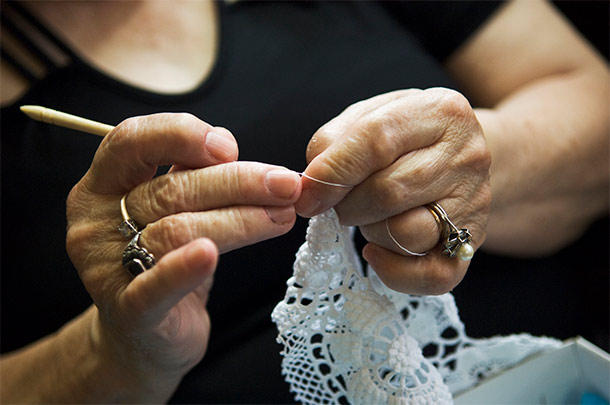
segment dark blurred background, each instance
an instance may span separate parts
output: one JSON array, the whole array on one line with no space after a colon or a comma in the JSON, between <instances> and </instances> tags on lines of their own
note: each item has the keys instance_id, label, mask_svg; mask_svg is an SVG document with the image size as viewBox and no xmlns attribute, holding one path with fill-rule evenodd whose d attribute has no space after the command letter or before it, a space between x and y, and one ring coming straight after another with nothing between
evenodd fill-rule
<instances>
[{"instance_id":1,"label":"dark blurred background","mask_svg":"<svg viewBox=\"0 0 610 405\"><path fill-rule=\"evenodd\" d=\"M610 2L606 0L592 1L583 0L577 1L572 0L566 1L553 1L554 5L568 17L568 18L606 58L608 60L610 47L609 43L610 31L609 33L610 11Z\"/></svg>"}]
</instances>

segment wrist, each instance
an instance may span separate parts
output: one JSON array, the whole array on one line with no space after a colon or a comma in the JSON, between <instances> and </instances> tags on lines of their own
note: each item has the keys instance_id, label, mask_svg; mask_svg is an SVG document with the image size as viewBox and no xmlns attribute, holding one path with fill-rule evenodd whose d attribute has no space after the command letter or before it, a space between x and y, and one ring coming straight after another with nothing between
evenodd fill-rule
<instances>
[{"instance_id":1,"label":"wrist","mask_svg":"<svg viewBox=\"0 0 610 405\"><path fill-rule=\"evenodd\" d=\"M171 396L183 377L182 373L169 371L160 366L150 358L150 349L144 343L138 343L137 337L128 338L119 334L101 318L97 308L93 307L90 312L91 320L90 329L88 338L96 361L99 365L98 376L103 382L102 386L107 390L111 390L112 397L111 402L154 402L159 403L166 402ZM125 343L127 339L132 339L129 343Z\"/></svg>"},{"instance_id":2,"label":"wrist","mask_svg":"<svg viewBox=\"0 0 610 405\"><path fill-rule=\"evenodd\" d=\"M551 254L575 240L584 232L591 222L607 211L608 197L607 188L607 156L600 157L607 149L607 140L595 143L594 136L580 136L591 144L585 148L585 142L575 142L569 154L563 153L564 149L558 146L557 139L569 137L564 133L558 131L551 136L534 119L520 118L516 115L492 109L478 109L474 110L484 131L492 158L491 181L493 200L487 227L487 237L483 248L496 253L520 256L541 256Z\"/></svg>"},{"instance_id":3,"label":"wrist","mask_svg":"<svg viewBox=\"0 0 610 405\"><path fill-rule=\"evenodd\" d=\"M140 395L147 390L136 390L130 380L125 378L125 368L116 362L116 358L103 348L96 334L97 308L93 306L56 332L26 347L2 356L2 382L1 386L2 402L10 403L17 402L42 403L99 403L159 401L168 397Z\"/></svg>"}]
</instances>

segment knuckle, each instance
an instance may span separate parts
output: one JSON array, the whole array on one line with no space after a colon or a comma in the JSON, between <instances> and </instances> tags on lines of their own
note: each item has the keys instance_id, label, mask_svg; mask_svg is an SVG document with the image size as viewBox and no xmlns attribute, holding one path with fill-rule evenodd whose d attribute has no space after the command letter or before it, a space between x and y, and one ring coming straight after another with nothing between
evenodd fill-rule
<instances>
[{"instance_id":1,"label":"knuckle","mask_svg":"<svg viewBox=\"0 0 610 405\"><path fill-rule=\"evenodd\" d=\"M254 240L259 241L258 235L265 232L264 226L259 222L253 221L244 207L224 210L208 220L206 226L215 232L207 235L218 244L221 251L226 251L251 244ZM252 215L252 210L248 212Z\"/></svg>"},{"instance_id":2,"label":"knuckle","mask_svg":"<svg viewBox=\"0 0 610 405\"><path fill-rule=\"evenodd\" d=\"M254 179L259 179L258 175L258 168L250 162L231 162L204 169L205 176L195 176L189 184L196 192L191 194L185 192L187 199L191 198L199 204L203 204L212 200L218 200L218 196L222 195L223 201L241 201L251 195L253 183L259 184Z\"/></svg>"},{"instance_id":3,"label":"knuckle","mask_svg":"<svg viewBox=\"0 0 610 405\"><path fill-rule=\"evenodd\" d=\"M321 173L326 173L333 174L335 181L342 183L350 184L348 179L353 179L354 175L362 172L362 169L359 164L357 159L352 158L348 159L343 159L342 157L335 154L329 154L328 156L324 156L324 158L317 161Z\"/></svg>"},{"instance_id":4,"label":"knuckle","mask_svg":"<svg viewBox=\"0 0 610 405\"><path fill-rule=\"evenodd\" d=\"M306 158L307 162L310 162L322 151L320 137L320 131L316 131L308 143L306 150Z\"/></svg>"},{"instance_id":5,"label":"knuckle","mask_svg":"<svg viewBox=\"0 0 610 405\"><path fill-rule=\"evenodd\" d=\"M195 133L201 133L202 129L206 129L201 127L203 123L195 116L189 113L184 112L182 113L167 113L170 124L167 128L168 135L171 139L174 148L187 148L192 147L192 139L191 135ZM199 147L203 147L203 143L200 143Z\"/></svg>"},{"instance_id":6,"label":"knuckle","mask_svg":"<svg viewBox=\"0 0 610 405\"><path fill-rule=\"evenodd\" d=\"M106 136L105 139L110 147L116 146L128 142L133 142L136 134L140 132L145 125L145 116L135 116L127 118L117 125L117 127Z\"/></svg>"},{"instance_id":7,"label":"knuckle","mask_svg":"<svg viewBox=\"0 0 610 405\"><path fill-rule=\"evenodd\" d=\"M481 170L486 171L490 169L492 160L491 159L491 154L487 146L486 141L483 136L476 136L472 138L471 158L471 162L472 166Z\"/></svg>"},{"instance_id":8,"label":"knuckle","mask_svg":"<svg viewBox=\"0 0 610 405\"><path fill-rule=\"evenodd\" d=\"M66 202L66 211L67 217L68 227L75 221L77 221L81 213L81 198L82 194L81 189L81 183L79 182L71 189L67 197Z\"/></svg>"},{"instance_id":9,"label":"knuckle","mask_svg":"<svg viewBox=\"0 0 610 405\"><path fill-rule=\"evenodd\" d=\"M481 246L486 238L486 227L489 217L493 197L491 191L491 186L487 183L477 191L476 196L472 199L473 207L473 215L469 218L470 227L473 238L472 246Z\"/></svg>"},{"instance_id":10,"label":"knuckle","mask_svg":"<svg viewBox=\"0 0 610 405\"><path fill-rule=\"evenodd\" d=\"M127 134L137 132L141 125L144 119L144 116L135 116L127 118L117 125L116 131L111 132L117 136L121 134Z\"/></svg>"},{"instance_id":11,"label":"knuckle","mask_svg":"<svg viewBox=\"0 0 610 405\"><path fill-rule=\"evenodd\" d=\"M182 215L173 215L164 218L146 227L142 238L145 243L152 248L155 254L154 250L163 251L169 251L180 247L191 241L193 238L192 224L188 216Z\"/></svg>"},{"instance_id":12,"label":"knuckle","mask_svg":"<svg viewBox=\"0 0 610 405\"><path fill-rule=\"evenodd\" d=\"M453 167L462 168L460 169L479 182L488 180L490 175L490 170L492 162L492 157L484 137L480 132L479 128L475 128L471 130L464 128L454 131L460 135L463 139L458 143L461 143L460 149L460 153L453 153L450 157L453 163Z\"/></svg>"},{"instance_id":13,"label":"knuckle","mask_svg":"<svg viewBox=\"0 0 610 405\"><path fill-rule=\"evenodd\" d=\"M199 125L200 121L197 117L190 113L186 112L180 112L178 113L171 113L176 119L177 123L180 125L184 126L189 127L193 125Z\"/></svg>"},{"instance_id":14,"label":"knuckle","mask_svg":"<svg viewBox=\"0 0 610 405\"><path fill-rule=\"evenodd\" d=\"M92 222L96 220L96 215L92 215L92 208L93 202L92 198L85 189L83 183L79 181L71 190L68 195L66 202L67 231L66 238L66 243L71 246L80 245L88 237L93 233L88 225ZM100 237L101 232L97 232ZM108 228L104 227L105 232Z\"/></svg>"},{"instance_id":15,"label":"knuckle","mask_svg":"<svg viewBox=\"0 0 610 405\"><path fill-rule=\"evenodd\" d=\"M102 144L111 154L117 156L121 159L134 158L133 156L140 157L138 154L141 149L139 144L143 141L138 135L144 125L144 116L129 117L123 121L112 131L107 135L105 137Z\"/></svg>"},{"instance_id":16,"label":"knuckle","mask_svg":"<svg viewBox=\"0 0 610 405\"><path fill-rule=\"evenodd\" d=\"M255 221L250 220L251 216L251 212L247 212L241 208L237 210L232 210L230 216L231 214L231 221L233 224L234 234L236 239L238 239L240 244L244 244L247 241L251 239L253 235L256 235L262 231L261 224Z\"/></svg>"},{"instance_id":17,"label":"knuckle","mask_svg":"<svg viewBox=\"0 0 610 405\"><path fill-rule=\"evenodd\" d=\"M162 217L170 213L175 213L183 210L188 203L189 194L186 189L186 185L182 176L177 176L165 175L157 178L153 183L149 183L150 190L149 194L153 198L148 198L145 200L151 213L157 217Z\"/></svg>"},{"instance_id":18,"label":"knuckle","mask_svg":"<svg viewBox=\"0 0 610 405\"><path fill-rule=\"evenodd\" d=\"M202 122L197 117L190 113L184 112L179 113L171 113L172 118L178 133L187 133L195 129L199 128Z\"/></svg>"},{"instance_id":19,"label":"knuckle","mask_svg":"<svg viewBox=\"0 0 610 405\"><path fill-rule=\"evenodd\" d=\"M309 163L312 160L318 155L324 151L334 140L340 138L342 134L337 128L335 128L330 124L326 124L317 130L312 137L309 142L306 149L306 158Z\"/></svg>"},{"instance_id":20,"label":"knuckle","mask_svg":"<svg viewBox=\"0 0 610 405\"><path fill-rule=\"evenodd\" d=\"M362 122L360 127L364 140L356 139L355 142L364 142L364 151L366 154L365 158L380 168L388 165L393 161L397 151L403 150L400 144L400 137L396 135L400 130L400 122L390 114L377 114L368 118Z\"/></svg>"},{"instance_id":21,"label":"knuckle","mask_svg":"<svg viewBox=\"0 0 610 405\"><path fill-rule=\"evenodd\" d=\"M224 178L221 184L228 185L226 192L228 193L227 197L232 200L240 200L240 197L250 195L251 184L250 181L252 173L254 172L255 168L248 165L244 167L236 164L234 165L230 164L225 166L228 170L224 174Z\"/></svg>"},{"instance_id":22,"label":"knuckle","mask_svg":"<svg viewBox=\"0 0 610 405\"><path fill-rule=\"evenodd\" d=\"M481 189L478 194L479 205L481 206L483 213L487 214L489 213L493 198L493 195L491 190L491 186L488 181Z\"/></svg>"},{"instance_id":23,"label":"knuckle","mask_svg":"<svg viewBox=\"0 0 610 405\"><path fill-rule=\"evenodd\" d=\"M90 237L90 233L87 228L80 225L73 225L68 227L66 234L66 250L69 257L72 262L77 266L79 261L78 259L82 250L82 246L83 246L88 237Z\"/></svg>"},{"instance_id":24,"label":"knuckle","mask_svg":"<svg viewBox=\"0 0 610 405\"><path fill-rule=\"evenodd\" d=\"M473 115L472 108L467 98L459 92L449 89L445 89L440 95L437 106L446 116L453 117L469 117Z\"/></svg>"}]
</instances>

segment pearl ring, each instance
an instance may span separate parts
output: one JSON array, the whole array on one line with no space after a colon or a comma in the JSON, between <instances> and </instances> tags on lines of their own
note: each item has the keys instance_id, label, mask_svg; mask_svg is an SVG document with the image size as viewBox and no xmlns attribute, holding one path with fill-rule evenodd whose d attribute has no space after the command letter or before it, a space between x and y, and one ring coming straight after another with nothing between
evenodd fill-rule
<instances>
[{"instance_id":1,"label":"pearl ring","mask_svg":"<svg viewBox=\"0 0 610 405\"><path fill-rule=\"evenodd\" d=\"M440 241L442 248L442 253L451 258L457 257L463 261L467 261L471 260L474 254L474 249L470 243L472 238L468 229L458 229L449 218L447 214L439 204L432 203L425 206L433 215L440 230ZM428 252L420 253L411 251L402 246L395 238L390 231L388 219L386 219L386 229L389 236L396 245L402 250L412 256L425 256Z\"/></svg>"},{"instance_id":2,"label":"pearl ring","mask_svg":"<svg viewBox=\"0 0 610 405\"><path fill-rule=\"evenodd\" d=\"M441 233L441 239L442 253L451 258L457 257L463 261L467 261L471 260L474 254L474 249L470 243L472 239L472 235L468 229L458 229L449 218L444 209L437 203L426 204L426 207L434 216Z\"/></svg>"}]
</instances>

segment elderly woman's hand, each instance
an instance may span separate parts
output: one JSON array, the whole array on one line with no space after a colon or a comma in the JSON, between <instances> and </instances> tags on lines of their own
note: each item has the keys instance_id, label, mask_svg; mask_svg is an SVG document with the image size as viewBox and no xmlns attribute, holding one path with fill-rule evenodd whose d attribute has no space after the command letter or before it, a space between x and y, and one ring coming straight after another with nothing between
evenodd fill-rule
<instances>
[{"instance_id":1,"label":"elderly woman's hand","mask_svg":"<svg viewBox=\"0 0 610 405\"><path fill-rule=\"evenodd\" d=\"M489 179L490 157L482 130L468 101L460 93L442 88L424 90L413 89L391 92L354 104L317 131L310 142L307 153L308 165L305 174L315 179L351 187L339 187L304 178L302 194L296 205L298 214L312 216L334 206L343 225L358 225L368 242L363 251L364 257L388 286L396 290L417 294L439 294L449 291L461 281L470 262L445 257L437 246L440 231L434 216L424 205L437 202L458 228L468 228L472 236L471 245L476 249L483 243L491 198ZM422 253L429 251L424 257L410 255L398 245L412 252Z\"/></svg>"},{"instance_id":2,"label":"elderly woman's hand","mask_svg":"<svg viewBox=\"0 0 610 405\"><path fill-rule=\"evenodd\" d=\"M184 374L203 357L208 342L210 323L205 307L212 281L218 254L285 233L293 226L296 216L293 204L299 198L301 181L299 175L284 168L249 162L237 162L237 145L232 135L225 129L211 126L188 114L159 114L129 119L117 126L103 141L88 172L70 193L67 204L68 225L67 250L98 310L98 315L91 335L98 353L108 364L108 372L116 375L116 392L132 390L131 400L163 401L169 397ZM157 264L134 278L121 266L122 254L128 243L117 228L122 221L120 200L127 193L126 210L142 230L139 245L153 255ZM153 178L159 165L174 165L169 173Z\"/></svg>"}]
</instances>

